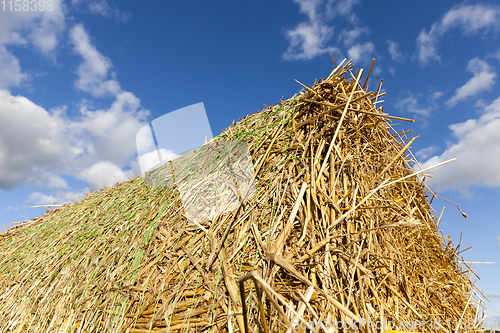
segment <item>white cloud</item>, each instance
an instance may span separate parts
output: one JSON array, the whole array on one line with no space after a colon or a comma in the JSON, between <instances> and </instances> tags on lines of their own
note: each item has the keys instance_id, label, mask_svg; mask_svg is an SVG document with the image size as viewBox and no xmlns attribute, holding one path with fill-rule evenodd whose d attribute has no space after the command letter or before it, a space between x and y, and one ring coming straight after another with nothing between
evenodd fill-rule
<instances>
[{"instance_id":1,"label":"white cloud","mask_svg":"<svg viewBox=\"0 0 500 333\"><path fill-rule=\"evenodd\" d=\"M500 248L500 236L498 236L497 239L497 244ZM499 296L500 298L500 295Z\"/></svg>"},{"instance_id":2,"label":"white cloud","mask_svg":"<svg viewBox=\"0 0 500 333\"><path fill-rule=\"evenodd\" d=\"M387 41L388 45L388 50L391 56L392 60L398 62L402 62L404 61L404 57L402 53L399 51L399 47L397 43L391 40L389 40Z\"/></svg>"},{"instance_id":3,"label":"white cloud","mask_svg":"<svg viewBox=\"0 0 500 333\"><path fill-rule=\"evenodd\" d=\"M47 186L48 188L59 189L65 189L69 187L66 181L60 176L49 171L45 171L35 176L30 177L24 182L29 186Z\"/></svg>"},{"instance_id":4,"label":"white cloud","mask_svg":"<svg viewBox=\"0 0 500 333\"><path fill-rule=\"evenodd\" d=\"M62 0L53 0L51 10L20 12L0 11L0 189L12 189L21 184L29 186L44 186L54 192L50 194L35 192L29 198L30 202L46 203L63 203L81 199L85 194L68 191L70 187L62 175L85 178L92 186L110 185L112 181L125 180L124 175L131 175L131 171L121 170L135 163L135 134L144 124L149 113L140 107L140 101L132 93L123 91L111 70L112 62L96 50L89 36L81 24L74 26L70 33L70 38L74 51L84 59L77 70L78 78L75 84L77 88L94 96L114 96L115 100L109 108L96 109L83 102L76 117L69 119L66 114L66 107L47 110L37 105L25 97L12 95L7 89L21 85L29 80L30 75L22 71L19 61L10 51L9 45L33 45L40 53L55 58L54 52L59 44L59 35L64 31L66 8ZM129 16L103 0L88 1L89 10L104 16L113 16L119 20L124 20ZM107 184L99 173L100 169L107 176Z\"/></svg>"},{"instance_id":5,"label":"white cloud","mask_svg":"<svg viewBox=\"0 0 500 333\"><path fill-rule=\"evenodd\" d=\"M360 62L365 61L370 58L375 50L374 44L370 42L365 42L367 43L359 43L354 45L349 48L348 53L349 58L353 59L354 62Z\"/></svg>"},{"instance_id":6,"label":"white cloud","mask_svg":"<svg viewBox=\"0 0 500 333\"><path fill-rule=\"evenodd\" d=\"M135 137L138 130L145 124L148 112L140 107L140 101L130 92L121 92L109 109L90 110L86 107L82 107L78 116L71 120L67 117L64 108L47 111L24 97L20 96L13 96L7 91L0 90L0 123L2 127L0 134L0 188L11 189L27 181L36 186L33 177L43 179L44 172L50 169L52 173L60 173L78 177L84 169L88 169L100 162L105 161L122 166L129 165L135 156ZM63 183L56 178L45 176L45 184L50 187L62 187Z\"/></svg>"},{"instance_id":7,"label":"white cloud","mask_svg":"<svg viewBox=\"0 0 500 333\"><path fill-rule=\"evenodd\" d=\"M447 103L449 107L456 105L459 101L476 94L484 90L491 90L492 85L495 83L496 76L496 72L484 61L476 57L469 61L467 68L469 72L473 73L473 77L464 85L456 90L455 94Z\"/></svg>"},{"instance_id":8,"label":"white cloud","mask_svg":"<svg viewBox=\"0 0 500 333\"><path fill-rule=\"evenodd\" d=\"M124 21L129 19L131 15L128 13L122 11L117 7L113 4L105 0L71 0L74 9L82 9L88 12L110 18L114 18L117 22Z\"/></svg>"},{"instance_id":9,"label":"white cloud","mask_svg":"<svg viewBox=\"0 0 500 333\"><path fill-rule=\"evenodd\" d=\"M460 28L463 35L471 35L481 31L486 32L492 29L497 30L500 28L500 7L480 4L474 5L462 5L454 7L442 16L440 21L434 23L431 27L429 31L422 30L417 39L417 57L421 65L425 65L431 60L440 60L438 49L439 40L452 29Z\"/></svg>"},{"instance_id":10,"label":"white cloud","mask_svg":"<svg viewBox=\"0 0 500 333\"><path fill-rule=\"evenodd\" d=\"M432 107L422 107L419 103L416 97L412 95L408 96L408 97L401 99L396 103L395 107L400 110L412 113L420 116L427 117L429 116L432 109Z\"/></svg>"},{"instance_id":11,"label":"white cloud","mask_svg":"<svg viewBox=\"0 0 500 333\"><path fill-rule=\"evenodd\" d=\"M54 9L51 11L45 11L46 15L41 15L38 19L39 23L38 27L30 32L29 37L34 45L38 47L42 53L46 54L55 49L58 44L58 34L64 30L64 15L62 2L58 1L53 1Z\"/></svg>"},{"instance_id":12,"label":"white cloud","mask_svg":"<svg viewBox=\"0 0 500 333\"><path fill-rule=\"evenodd\" d=\"M328 0L328 2L326 8L327 13L329 17L342 16L346 16L353 15L352 13L354 6L358 4L361 1L357 0ZM351 20L355 20L356 18L351 16Z\"/></svg>"},{"instance_id":13,"label":"white cloud","mask_svg":"<svg viewBox=\"0 0 500 333\"><path fill-rule=\"evenodd\" d=\"M80 200L85 198L86 194L83 192L89 191L88 189L84 189L84 191L78 192L57 192L53 195L49 195L38 192L31 193L27 198L27 202L36 205L49 205L57 203L61 205L64 204L69 203Z\"/></svg>"},{"instance_id":14,"label":"white cloud","mask_svg":"<svg viewBox=\"0 0 500 333\"><path fill-rule=\"evenodd\" d=\"M61 0L54 0L52 2L53 10L21 11L23 12L7 11L0 11L0 45L26 43L28 40L44 54L47 54L54 50L58 44L58 36L64 29L65 24L64 20L65 6Z\"/></svg>"},{"instance_id":15,"label":"white cloud","mask_svg":"<svg viewBox=\"0 0 500 333\"><path fill-rule=\"evenodd\" d=\"M356 43L358 38L359 39L364 35L368 35L370 32L369 28L355 27L351 29L347 28L340 32L337 39L338 41L343 43L346 45L352 45Z\"/></svg>"},{"instance_id":16,"label":"white cloud","mask_svg":"<svg viewBox=\"0 0 500 333\"><path fill-rule=\"evenodd\" d=\"M310 20L313 21L317 20L319 15L318 16L318 11L319 7L322 2L322 0L294 0L294 2L298 4L300 8L299 11L307 15Z\"/></svg>"},{"instance_id":17,"label":"white cloud","mask_svg":"<svg viewBox=\"0 0 500 333\"><path fill-rule=\"evenodd\" d=\"M145 123L149 113L140 107L140 100L129 92L121 92L116 99L108 109L89 110L87 106L83 105L80 109L81 118L78 121L71 124L71 130L76 133L92 138L92 141L86 141L84 145L78 145L82 148L85 147L85 150L94 152L95 154L115 163L124 163L132 152L131 147L135 149L135 137L137 132Z\"/></svg>"},{"instance_id":18,"label":"white cloud","mask_svg":"<svg viewBox=\"0 0 500 333\"><path fill-rule=\"evenodd\" d=\"M44 195L43 193L39 192L34 192L28 197L27 201L32 203L36 203L38 205L45 205L54 204L57 200L54 196L50 195Z\"/></svg>"},{"instance_id":19,"label":"white cloud","mask_svg":"<svg viewBox=\"0 0 500 333\"><path fill-rule=\"evenodd\" d=\"M0 188L11 189L31 175L35 168L49 168L54 161L59 159L59 152L66 150L61 136L64 123L59 117L50 114L42 108L22 96L12 96L8 91L0 90L0 123L2 127L0 134Z\"/></svg>"},{"instance_id":20,"label":"white cloud","mask_svg":"<svg viewBox=\"0 0 500 333\"><path fill-rule=\"evenodd\" d=\"M470 119L462 123L453 124L449 127L457 141L456 143L450 145L446 151L440 155L431 158L421 165L424 168L452 158L458 158L453 162L445 165L437 169L435 174L432 179L426 181L436 190L459 189L463 189L468 186L485 186L496 187L500 186L500 175L498 167L500 163L500 96L492 103L485 107L483 114L478 119Z\"/></svg>"},{"instance_id":21,"label":"white cloud","mask_svg":"<svg viewBox=\"0 0 500 333\"><path fill-rule=\"evenodd\" d=\"M120 93L121 89L120 85L116 80L108 79L108 73L112 66L111 61L100 53L97 50L91 43L89 37L82 24L77 24L71 29L70 36L75 52L82 56L83 61L77 69L78 79L75 84L78 89L88 92L94 96L99 97L110 95L114 96Z\"/></svg>"},{"instance_id":22,"label":"white cloud","mask_svg":"<svg viewBox=\"0 0 500 333\"><path fill-rule=\"evenodd\" d=\"M334 52L337 49L330 46L325 45L330 39L333 34L333 28L317 23L312 23L308 22L306 23L302 23L293 30L287 31L287 38L289 41L289 45L287 51L282 57L286 60L308 60L322 54Z\"/></svg>"},{"instance_id":23,"label":"white cloud","mask_svg":"<svg viewBox=\"0 0 500 333\"><path fill-rule=\"evenodd\" d=\"M30 76L22 72L19 61L14 55L10 53L7 47L10 45L26 45L30 43L43 54L51 56L53 51L58 45L58 36L64 29L64 6L60 0L56 0L52 2L53 8L51 11L24 11L20 12L14 11L0 11L0 89L7 89L14 86L18 86L29 80Z\"/></svg>"},{"instance_id":24,"label":"white cloud","mask_svg":"<svg viewBox=\"0 0 500 333\"><path fill-rule=\"evenodd\" d=\"M333 36L334 31L334 27L327 24L336 17L341 16L345 18L353 24L357 24L358 18L352 13L353 7L360 1L356 0L348 0L344 1L336 0L294 0L299 6L299 11L307 16L308 20L299 24L294 29L286 30L286 37L289 42L289 46L283 56L284 60L308 60L320 55L327 53L340 53L339 48L329 45ZM361 34L364 30L357 27L350 30L351 34ZM351 44L356 43L353 40ZM352 52L356 52L354 48Z\"/></svg>"},{"instance_id":25,"label":"white cloud","mask_svg":"<svg viewBox=\"0 0 500 333\"><path fill-rule=\"evenodd\" d=\"M144 173L159 165L159 159L157 151L153 151L142 154L138 157L139 162L140 170L133 170ZM163 161L169 161L174 159L180 156L169 150L164 149L160 147L160 151Z\"/></svg>"},{"instance_id":26,"label":"white cloud","mask_svg":"<svg viewBox=\"0 0 500 333\"><path fill-rule=\"evenodd\" d=\"M95 164L91 167L84 170L80 173L80 177L86 180L90 185L92 190L103 189L101 188L112 186L119 182L125 181L134 176L130 172L126 172L122 171L120 167L108 161L103 161Z\"/></svg>"},{"instance_id":27,"label":"white cloud","mask_svg":"<svg viewBox=\"0 0 500 333\"><path fill-rule=\"evenodd\" d=\"M109 16L111 11L111 8L107 1L103 0L99 0L101 1L93 1L89 3L89 8L91 12L99 14L105 16Z\"/></svg>"},{"instance_id":28,"label":"white cloud","mask_svg":"<svg viewBox=\"0 0 500 333\"><path fill-rule=\"evenodd\" d=\"M425 148L423 148L417 151L416 154L417 157L423 160L427 159L430 155L431 156L439 149L438 146L432 145L432 146Z\"/></svg>"},{"instance_id":29,"label":"white cloud","mask_svg":"<svg viewBox=\"0 0 500 333\"><path fill-rule=\"evenodd\" d=\"M48 111L22 96L14 96L7 90L0 90L0 123L2 127L0 134L0 189L12 189L21 184L32 186L42 186L54 190L66 190L70 188L62 175L80 177L88 181L93 189L109 185L133 176L132 171L122 171L129 166L134 166L136 153L135 144L136 133L146 122L149 112L140 106L140 100L133 94L121 89L118 81L109 79L109 72L112 66L111 61L100 54L90 42L90 37L81 25L76 25L71 31L70 35L75 51L82 56L83 61L78 68L79 77L76 84L79 89L90 92L94 96L112 95L115 99L109 108L93 108L89 102L83 101L80 106L77 115L69 119L66 113L66 107L54 108ZM0 44L0 56L9 59L11 70L17 71L18 77L13 74L0 71L0 77L5 76L11 78L10 86L23 80L16 58L10 58ZM39 200L65 199L71 198L63 192L48 195L38 192L32 196Z\"/></svg>"},{"instance_id":30,"label":"white cloud","mask_svg":"<svg viewBox=\"0 0 500 333\"><path fill-rule=\"evenodd\" d=\"M444 93L440 91L434 91L431 96L432 96L433 99L437 99L441 97Z\"/></svg>"},{"instance_id":31,"label":"white cloud","mask_svg":"<svg viewBox=\"0 0 500 333\"><path fill-rule=\"evenodd\" d=\"M358 26L354 26L353 28L346 28L338 34L337 39L339 43L342 43L347 50L347 54L348 58L352 59L356 63L368 63L373 58L375 50L375 45L371 42L366 42L360 41L364 35L369 35L370 29ZM376 66L375 70L381 71L381 69ZM378 74L374 72L373 74Z\"/></svg>"},{"instance_id":32,"label":"white cloud","mask_svg":"<svg viewBox=\"0 0 500 333\"><path fill-rule=\"evenodd\" d=\"M19 63L18 59L8 52L6 48L0 45L0 89L6 89L13 86L18 86L29 77L26 75L28 74L22 73Z\"/></svg>"},{"instance_id":33,"label":"white cloud","mask_svg":"<svg viewBox=\"0 0 500 333\"><path fill-rule=\"evenodd\" d=\"M417 39L418 57L419 61L421 65L426 65L430 59L440 60L440 57L438 53L435 45L438 38L432 36L428 33L423 30L419 35Z\"/></svg>"}]
</instances>

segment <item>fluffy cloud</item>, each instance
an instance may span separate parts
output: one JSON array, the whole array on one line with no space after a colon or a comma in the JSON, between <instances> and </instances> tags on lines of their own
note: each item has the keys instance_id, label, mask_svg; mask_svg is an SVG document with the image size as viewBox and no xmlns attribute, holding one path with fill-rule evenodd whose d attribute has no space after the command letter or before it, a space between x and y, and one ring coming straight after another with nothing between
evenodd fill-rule
<instances>
[{"instance_id":1,"label":"fluffy cloud","mask_svg":"<svg viewBox=\"0 0 500 333\"><path fill-rule=\"evenodd\" d=\"M111 61L98 52L81 23L70 30L70 41L75 52L83 58L77 70L78 78L75 83L76 88L97 97L110 96L116 98L109 108L92 108L86 101L82 102L76 116L69 119L65 107L47 110L22 96L11 94L8 88L21 85L29 80L30 75L22 71L19 61L9 50L11 45L31 45L42 54L52 57L59 43L59 36L64 31L66 7L61 0L53 0L51 10L14 12L0 11L0 188L10 190L21 184L29 186L44 186L53 192L49 194L37 192L31 194L27 201L36 204L64 203L84 198L84 192L73 193L63 175L85 179L94 190L132 177L132 171L122 171L135 163L135 134L145 123L149 113L141 108L139 99L129 92L123 91L111 71L112 65ZM90 12L123 20L129 17L104 0L96 0L87 2ZM73 1L74 6L79 1Z\"/></svg>"},{"instance_id":2,"label":"fluffy cloud","mask_svg":"<svg viewBox=\"0 0 500 333\"><path fill-rule=\"evenodd\" d=\"M286 60L308 60L320 55L327 53L335 53L339 54L340 50L336 47L329 45L332 39L334 31L334 27L329 25L330 21L339 16L345 18L352 24L356 25L359 20L352 12L353 8L358 2L357 0L349 0L345 1L333 0L294 0L299 6L300 12L306 15L308 20L299 24L293 29L286 31L286 37L289 41L289 45L283 57ZM354 29L349 30L347 29L340 33L341 38L349 50L349 53L360 59L360 50L372 51L373 47L373 43L361 43L356 40L366 29L355 26Z\"/></svg>"},{"instance_id":3,"label":"fluffy cloud","mask_svg":"<svg viewBox=\"0 0 500 333\"><path fill-rule=\"evenodd\" d=\"M77 70L78 79L75 84L78 89L88 92L94 96L99 97L110 95L115 96L121 91L121 87L117 81L112 79L108 79L108 73L112 65L110 60L97 51L95 47L91 44L90 39L82 24L77 24L71 29L70 36L75 51L83 58L83 62L79 66Z\"/></svg>"},{"instance_id":4,"label":"fluffy cloud","mask_svg":"<svg viewBox=\"0 0 500 333\"><path fill-rule=\"evenodd\" d=\"M116 98L109 109L90 110L85 104L80 109L81 118L71 124L72 132L78 133L82 136L92 138L93 140L77 146L104 158L114 163L124 163L131 154L131 147L135 150L135 136L137 132L145 123L149 113L140 107L140 100L129 92L121 92Z\"/></svg>"},{"instance_id":5,"label":"fluffy cloud","mask_svg":"<svg viewBox=\"0 0 500 333\"><path fill-rule=\"evenodd\" d=\"M453 8L443 15L440 21L434 23L431 27L429 31L422 30L417 39L417 57L421 65L425 65L431 60L440 60L438 49L439 40L448 32L453 29L460 28L464 36L471 35L480 32L487 32L492 29L497 30L500 28L500 7L480 4L476 5L463 5L463 4Z\"/></svg>"},{"instance_id":6,"label":"fluffy cloud","mask_svg":"<svg viewBox=\"0 0 500 333\"><path fill-rule=\"evenodd\" d=\"M307 23L302 23L293 30L287 31L287 38L289 41L289 46L286 53L283 56L285 60L309 60L319 55L336 51L336 48L324 45L331 39L334 29L323 24L312 22L305 22Z\"/></svg>"},{"instance_id":7,"label":"fluffy cloud","mask_svg":"<svg viewBox=\"0 0 500 333\"><path fill-rule=\"evenodd\" d=\"M7 91L0 89L0 188L11 189L31 176L37 167L44 169L49 168L55 161L60 160L60 152L65 150L63 136L64 121L56 115L52 115L23 96L13 96Z\"/></svg>"},{"instance_id":8,"label":"fluffy cloud","mask_svg":"<svg viewBox=\"0 0 500 333\"><path fill-rule=\"evenodd\" d=\"M13 96L7 91L0 91L0 188L11 189L22 183L35 186L40 185L34 179L43 180L47 186L55 188L64 188L63 179L58 178L52 173L60 173L83 178L95 187L102 184L101 178L93 171L92 167L104 161L123 167L130 164L135 155L135 134L145 123L149 113L140 107L140 101L130 92L121 92L111 106L107 109L90 110L87 106L81 106L79 115L74 119L69 120L64 109L53 109L48 111L22 96ZM118 176L111 179L126 180L123 172L117 172ZM86 174L83 170L90 170Z\"/></svg>"},{"instance_id":9,"label":"fluffy cloud","mask_svg":"<svg viewBox=\"0 0 500 333\"><path fill-rule=\"evenodd\" d=\"M462 123L453 124L449 127L457 141L456 143L450 145L447 150L440 155L431 158L421 165L424 168L455 157L457 160L438 168L433 178L427 180L427 182L434 190L463 189L468 186L485 186L496 187L500 186L500 174L497 167L500 163L500 98L497 98L494 102L485 107L483 114L478 119L470 119Z\"/></svg>"},{"instance_id":10,"label":"fluffy cloud","mask_svg":"<svg viewBox=\"0 0 500 333\"><path fill-rule=\"evenodd\" d=\"M399 51L399 47L396 42L392 41L393 40L389 40L387 41L388 45L388 50L391 56L392 60L398 62L402 62L404 61L404 57L402 53Z\"/></svg>"},{"instance_id":11,"label":"fluffy cloud","mask_svg":"<svg viewBox=\"0 0 500 333\"><path fill-rule=\"evenodd\" d=\"M28 186L46 186L53 189L65 189L69 187L65 179L60 176L49 171L43 171L36 176L37 177L32 177L28 178L25 182Z\"/></svg>"},{"instance_id":12,"label":"fluffy cloud","mask_svg":"<svg viewBox=\"0 0 500 333\"><path fill-rule=\"evenodd\" d=\"M352 46L348 49L348 54L349 58L353 59L354 62L358 62L365 61L370 58L371 54L373 54L373 53L375 49L374 44L370 42L365 42L367 43L359 43Z\"/></svg>"},{"instance_id":13,"label":"fluffy cloud","mask_svg":"<svg viewBox=\"0 0 500 333\"><path fill-rule=\"evenodd\" d=\"M28 11L0 11L0 45L13 44L22 44L30 42L44 54L47 54L54 50L58 44L58 36L64 29L65 24L64 19L65 7L61 0L52 0L53 8L51 11L46 10Z\"/></svg>"},{"instance_id":14,"label":"fluffy cloud","mask_svg":"<svg viewBox=\"0 0 500 333\"><path fill-rule=\"evenodd\" d=\"M122 171L120 167L108 161L103 161L95 164L91 167L84 170L80 173L80 177L86 180L90 185L93 190L100 189L114 185L118 182L124 181L128 179L133 177L133 173L127 172Z\"/></svg>"},{"instance_id":15,"label":"fluffy cloud","mask_svg":"<svg viewBox=\"0 0 500 333\"><path fill-rule=\"evenodd\" d=\"M473 74L473 77L464 85L457 89L455 94L447 103L449 107L456 105L459 101L476 94L484 90L490 90L492 86L495 82L496 76L496 72L484 61L476 57L469 61L467 68L467 70Z\"/></svg>"},{"instance_id":16,"label":"fluffy cloud","mask_svg":"<svg viewBox=\"0 0 500 333\"><path fill-rule=\"evenodd\" d=\"M320 7L323 1L321 0L293 0L300 6L300 12L304 14L308 17L308 22L301 23L294 29L286 31L286 37L289 42L287 52L282 56L287 60L308 60L325 53L333 52L336 49L326 45L330 40L333 35L333 28L328 26L324 17L320 12Z\"/></svg>"},{"instance_id":17,"label":"fluffy cloud","mask_svg":"<svg viewBox=\"0 0 500 333\"><path fill-rule=\"evenodd\" d=\"M155 149L155 151L146 152L138 156L140 170L137 170L144 174L146 172L154 168L159 166L159 160L158 153ZM169 150L161 148L159 149L163 161L169 161L174 159L180 156ZM138 166L135 166L134 170L135 172Z\"/></svg>"},{"instance_id":18,"label":"fluffy cloud","mask_svg":"<svg viewBox=\"0 0 500 333\"><path fill-rule=\"evenodd\" d=\"M112 65L110 60L97 51L84 27L80 23L70 30L70 39L74 51L83 58L77 70L78 77L75 84L78 89L88 92L93 96L111 96L115 98L109 108L94 108L86 101L81 102L77 114L70 119L67 115L65 107L47 110L37 105L25 97L12 95L6 88L21 84L28 76L21 71L18 60L1 44L13 43L20 44L31 42L43 53L50 53L57 45L57 35L64 26L63 6L55 0L53 13L43 14L23 13L34 19L29 22L13 14L0 21L0 83L0 115L0 188L10 190L21 184L32 186L43 186L56 192L49 194L34 192L27 201L37 204L63 203L82 198L82 193L72 193L66 181L61 175L68 175L88 181L92 190L108 186L134 176L131 170L125 170L138 164L135 160L135 134L146 123L149 112L140 107L140 101L134 94L122 90L118 81L110 78Z\"/></svg>"}]
</instances>

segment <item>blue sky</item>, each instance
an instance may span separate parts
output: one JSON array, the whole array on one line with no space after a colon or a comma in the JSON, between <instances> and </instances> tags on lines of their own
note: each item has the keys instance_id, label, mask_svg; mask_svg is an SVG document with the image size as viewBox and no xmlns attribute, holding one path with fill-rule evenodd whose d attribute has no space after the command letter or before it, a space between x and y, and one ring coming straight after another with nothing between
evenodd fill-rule
<instances>
[{"instance_id":1,"label":"blue sky","mask_svg":"<svg viewBox=\"0 0 500 333\"><path fill-rule=\"evenodd\" d=\"M188 105L203 102L214 135L246 115L292 95L301 88L294 79L310 85L318 78L327 76L334 67L329 52L338 60L353 58L357 66L367 69L374 56L377 60L372 78L384 78L384 112L416 119L416 124L401 123L397 129L411 129L420 136L411 149L425 167L455 157L456 161L437 170L429 185L441 195L459 204L469 217L465 220L454 206L436 198L432 204L438 214L446 205L441 227L458 244L462 230L462 250L471 245L472 249L463 253L465 260L495 263L474 266L481 277L477 284L490 299L488 316L500 316L500 227L497 209L500 183L500 94L497 72L500 68L500 8L496 1L405 1L381 2L356 0L234 1L160 1L56 0L52 11L15 11L0 4L0 226L38 216L46 210L27 206L69 202L83 198L88 193L141 174L136 159L135 134L148 121Z\"/></svg>"}]
</instances>

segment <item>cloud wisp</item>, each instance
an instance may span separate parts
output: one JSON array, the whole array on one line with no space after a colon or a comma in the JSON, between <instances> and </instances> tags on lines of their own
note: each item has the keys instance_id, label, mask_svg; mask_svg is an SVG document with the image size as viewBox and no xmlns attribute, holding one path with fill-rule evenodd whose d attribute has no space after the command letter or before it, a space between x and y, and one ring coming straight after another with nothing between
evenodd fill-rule
<instances>
[{"instance_id":1,"label":"cloud wisp","mask_svg":"<svg viewBox=\"0 0 500 333\"><path fill-rule=\"evenodd\" d=\"M392 61L401 62L399 63L404 62L404 55L400 52L399 47L399 45L395 42L391 40L388 40L387 42L388 46L388 50L391 56Z\"/></svg>"},{"instance_id":2,"label":"cloud wisp","mask_svg":"<svg viewBox=\"0 0 500 333\"><path fill-rule=\"evenodd\" d=\"M331 23L334 18L341 17L354 27L345 29L338 34L338 42L346 47L348 56L356 62L365 60L370 58L370 53L374 52L375 48L374 44L368 41L364 42L359 41L360 36L370 31L359 26L359 20L353 12L354 6L360 1L356 0L341 1L337 0L294 0L295 3L299 5L299 11L307 16L307 21L300 23L294 28L286 31L286 37L289 43L287 50L283 55L283 59L288 60L309 60L323 54L332 53L339 55L342 53L338 46L333 45L334 27Z\"/></svg>"},{"instance_id":3,"label":"cloud wisp","mask_svg":"<svg viewBox=\"0 0 500 333\"><path fill-rule=\"evenodd\" d=\"M22 72L18 59L8 51L5 47L0 45L0 89L7 89L14 86L20 86L24 82L28 80L29 76L25 73Z\"/></svg>"},{"instance_id":4,"label":"cloud wisp","mask_svg":"<svg viewBox=\"0 0 500 333\"><path fill-rule=\"evenodd\" d=\"M289 41L289 45L287 50L283 56L284 60L308 60L325 53L333 52L337 49L327 45L333 35L333 28L328 26L326 17L321 12L322 0L294 0L300 7L299 11L308 17L308 21L300 23L296 28L286 31L286 37Z\"/></svg>"},{"instance_id":5,"label":"cloud wisp","mask_svg":"<svg viewBox=\"0 0 500 333\"><path fill-rule=\"evenodd\" d=\"M432 107L425 107L420 104L416 96L412 94L408 94L408 96L400 99L395 105L396 109L400 110L404 112L408 112L412 114L426 118L430 116L430 112L432 111Z\"/></svg>"},{"instance_id":6,"label":"cloud wisp","mask_svg":"<svg viewBox=\"0 0 500 333\"><path fill-rule=\"evenodd\" d=\"M467 71L471 72L473 76L467 83L457 89L453 97L446 102L447 106L451 107L456 105L460 101L477 94L482 91L487 90L491 90L491 88L495 82L496 78L496 73L491 66L490 66L484 61L476 57L469 61L467 68Z\"/></svg>"},{"instance_id":7,"label":"cloud wisp","mask_svg":"<svg viewBox=\"0 0 500 333\"><path fill-rule=\"evenodd\" d=\"M119 84L116 80L107 78L112 65L110 60L97 51L95 47L91 42L88 34L85 30L82 24L77 24L71 29L70 34L71 42L73 45L73 50L81 56L83 60L77 69L78 79L75 84L78 89L89 93L95 97L102 97L108 95L115 96L122 90Z\"/></svg>"},{"instance_id":8,"label":"cloud wisp","mask_svg":"<svg viewBox=\"0 0 500 333\"><path fill-rule=\"evenodd\" d=\"M84 11L93 14L100 15L104 17L111 18L118 22L122 22L126 21L130 18L131 14L122 11L118 7L111 3L106 0L71 0L71 3L75 9Z\"/></svg>"},{"instance_id":9,"label":"cloud wisp","mask_svg":"<svg viewBox=\"0 0 500 333\"><path fill-rule=\"evenodd\" d=\"M438 146L434 145L433 145L426 148L419 149L415 154L419 159L424 160L431 156L439 150Z\"/></svg>"},{"instance_id":10,"label":"cloud wisp","mask_svg":"<svg viewBox=\"0 0 500 333\"><path fill-rule=\"evenodd\" d=\"M491 30L499 30L500 26L500 6L496 6L480 4L474 5L466 5L462 4L454 7L443 15L442 19L432 24L431 28L427 32L425 29L421 31L416 41L417 45L417 52L416 57L421 65L426 65L431 61L440 61L440 56L438 51L440 39L447 33L454 29L460 29L463 35L468 36L482 32L486 33Z\"/></svg>"},{"instance_id":11,"label":"cloud wisp","mask_svg":"<svg viewBox=\"0 0 500 333\"><path fill-rule=\"evenodd\" d=\"M289 44L287 51L282 57L286 60L309 60L319 55L335 52L337 49L331 46L326 45L333 35L333 28L318 22L305 22L300 24L294 29L287 32L287 37Z\"/></svg>"}]
</instances>

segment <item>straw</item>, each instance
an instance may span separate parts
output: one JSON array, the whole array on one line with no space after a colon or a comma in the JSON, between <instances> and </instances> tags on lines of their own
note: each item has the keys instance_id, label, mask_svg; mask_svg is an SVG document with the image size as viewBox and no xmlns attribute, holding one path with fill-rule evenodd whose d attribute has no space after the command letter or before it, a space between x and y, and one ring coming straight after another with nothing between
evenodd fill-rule
<instances>
[{"instance_id":1,"label":"straw","mask_svg":"<svg viewBox=\"0 0 500 333\"><path fill-rule=\"evenodd\" d=\"M224 167L220 156L199 156L205 167L192 177L187 161L183 172L159 187L150 187L139 177L90 194L81 201L57 207L41 217L23 222L0 234L0 332L258 332L330 332L328 321L358 322L362 332L377 332L375 325L361 325L367 322L392 321L392 332L407 331L405 323L416 322L428 324L425 328L417 325L410 331L427 332L431 323L455 323L444 332L470 332L474 330L455 324L465 320L477 329L481 324L479 309L482 295L470 278L472 271L448 238L440 237L438 227L442 214L436 215L429 202L429 191L421 175L435 166L418 171L410 147L415 139L407 137L409 131L395 130L389 121L408 119L387 114L375 106L380 96L380 84L375 92L365 91L368 81L361 69L352 75L352 61L342 61L327 77L311 86L300 83L301 91L289 99L243 118L205 145L231 140L245 143L252 158L256 187L254 192L236 190L237 207L220 215L194 224L188 221L187 207L201 207L209 201L222 210L230 202L207 192L197 192L201 180L209 184L222 180L208 176ZM147 174L150 179L161 180L171 169L166 165ZM243 182L244 172L235 166L236 184ZM348 325L332 331L348 332ZM176 186L182 184L184 191L182 195Z\"/></svg>"}]
</instances>

